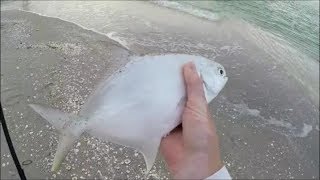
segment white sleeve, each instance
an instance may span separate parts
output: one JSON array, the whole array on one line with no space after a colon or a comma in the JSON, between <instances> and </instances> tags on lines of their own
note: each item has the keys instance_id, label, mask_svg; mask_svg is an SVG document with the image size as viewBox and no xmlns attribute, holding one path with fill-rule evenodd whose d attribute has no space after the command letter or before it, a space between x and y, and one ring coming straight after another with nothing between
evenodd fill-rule
<instances>
[{"instance_id":1,"label":"white sleeve","mask_svg":"<svg viewBox=\"0 0 320 180\"><path fill-rule=\"evenodd\" d=\"M208 177L204 180L230 180L232 179L228 171L224 165L221 169L209 177Z\"/></svg>"}]
</instances>

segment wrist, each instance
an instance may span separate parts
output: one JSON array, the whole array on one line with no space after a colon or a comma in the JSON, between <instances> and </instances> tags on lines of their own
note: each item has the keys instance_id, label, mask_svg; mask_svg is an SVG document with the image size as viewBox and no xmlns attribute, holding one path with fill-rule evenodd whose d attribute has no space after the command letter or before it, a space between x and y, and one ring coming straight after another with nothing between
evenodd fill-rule
<instances>
[{"instance_id":1,"label":"wrist","mask_svg":"<svg viewBox=\"0 0 320 180\"><path fill-rule=\"evenodd\" d=\"M220 153L218 152L214 153L211 153L209 156L210 161L208 163L210 164L208 165L209 167L210 174L213 174L220 170L224 165L220 157Z\"/></svg>"},{"instance_id":2,"label":"wrist","mask_svg":"<svg viewBox=\"0 0 320 180\"><path fill-rule=\"evenodd\" d=\"M198 154L194 155L189 155L187 159L185 161L181 162L181 165L179 169L173 176L174 179L204 179L218 171L223 167L223 164L220 159L219 159L218 163L217 161L213 161L213 159L210 159L208 155L204 154Z\"/></svg>"}]
</instances>

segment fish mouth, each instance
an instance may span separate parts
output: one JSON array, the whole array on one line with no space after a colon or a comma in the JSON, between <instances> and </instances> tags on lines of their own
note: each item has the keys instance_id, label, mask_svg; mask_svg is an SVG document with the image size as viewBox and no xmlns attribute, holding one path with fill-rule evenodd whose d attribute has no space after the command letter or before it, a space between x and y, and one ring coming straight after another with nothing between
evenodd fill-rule
<instances>
[{"instance_id":1,"label":"fish mouth","mask_svg":"<svg viewBox=\"0 0 320 180\"><path fill-rule=\"evenodd\" d=\"M224 78L225 82L224 83L224 87L226 85L228 81L228 77L226 76Z\"/></svg>"}]
</instances>

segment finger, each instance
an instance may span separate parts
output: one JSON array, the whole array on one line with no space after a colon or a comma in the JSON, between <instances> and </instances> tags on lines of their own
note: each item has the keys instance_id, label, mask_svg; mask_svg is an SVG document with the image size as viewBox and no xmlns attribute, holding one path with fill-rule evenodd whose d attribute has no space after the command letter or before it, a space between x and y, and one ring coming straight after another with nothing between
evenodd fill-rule
<instances>
[{"instance_id":1,"label":"finger","mask_svg":"<svg viewBox=\"0 0 320 180\"><path fill-rule=\"evenodd\" d=\"M169 143L169 144L173 142L171 141L175 141L179 140L180 137L181 139L182 129L182 124L179 125L175 128L166 136L162 138L161 144L165 145Z\"/></svg>"},{"instance_id":2,"label":"finger","mask_svg":"<svg viewBox=\"0 0 320 180\"><path fill-rule=\"evenodd\" d=\"M165 137L163 137L160 143L160 147L162 150L162 147L166 148L166 147L170 146L169 147L173 144L179 143L179 141L182 141L182 130L178 130L180 131L176 131L171 133Z\"/></svg>"},{"instance_id":3,"label":"finger","mask_svg":"<svg viewBox=\"0 0 320 180\"><path fill-rule=\"evenodd\" d=\"M203 106L207 104L204 93L203 87L202 80L199 76L195 66L192 62L190 62L185 65L184 64L183 71L186 88L187 95L188 101L192 101L193 105L198 106L200 107L198 108L204 108Z\"/></svg>"},{"instance_id":4,"label":"finger","mask_svg":"<svg viewBox=\"0 0 320 180\"><path fill-rule=\"evenodd\" d=\"M174 129L170 134L163 138L162 139L160 145L160 151L164 158L165 158L166 162L171 161L177 158L177 156L179 153L180 155L183 150L183 145L182 132L182 128L177 128L179 129Z\"/></svg>"}]
</instances>

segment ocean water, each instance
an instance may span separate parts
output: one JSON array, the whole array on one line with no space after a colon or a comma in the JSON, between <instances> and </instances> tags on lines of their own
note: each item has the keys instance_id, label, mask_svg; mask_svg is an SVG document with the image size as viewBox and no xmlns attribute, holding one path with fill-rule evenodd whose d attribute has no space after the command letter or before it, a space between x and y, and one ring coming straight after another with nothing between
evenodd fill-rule
<instances>
[{"instance_id":1,"label":"ocean water","mask_svg":"<svg viewBox=\"0 0 320 180\"><path fill-rule=\"evenodd\" d=\"M246 22L258 29L261 29L266 32L270 33L280 39L279 41L285 41L290 48L292 48L306 55L312 59L319 61L319 0L295 1L274 1L266 0L254 1L250 0L232 1L182 1L160 0L151 0L149 2L189 14L194 16L212 21L237 20ZM1 9L12 9L19 8L27 11L38 12L40 7L46 9L47 11L41 13L44 15L51 15L55 13L55 16L59 15L57 8L59 3L53 3L49 2L36 4L32 1L16 1L15 3L8 1L2 2ZM69 13L70 12L74 12L74 7L69 6L72 4L78 4L78 10L87 8L90 9L90 3L83 3L81 4L70 1L73 3L65 3L65 6L60 8L70 7ZM105 15L111 13L97 10L98 9L103 9L103 6L96 9L92 9L94 13L102 13L99 16ZM90 24L98 24L101 22L94 20ZM98 4L94 1L91 1L91 4ZM99 28L92 28L96 30Z\"/></svg>"},{"instance_id":2,"label":"ocean water","mask_svg":"<svg viewBox=\"0 0 320 180\"><path fill-rule=\"evenodd\" d=\"M174 8L194 15L212 20L233 19L241 19L277 36L289 42L290 45L302 52L315 59L319 60L319 0L301 1L273 1L267 0L255 1L240 0L242 1L155 1L159 4L168 7Z\"/></svg>"}]
</instances>

